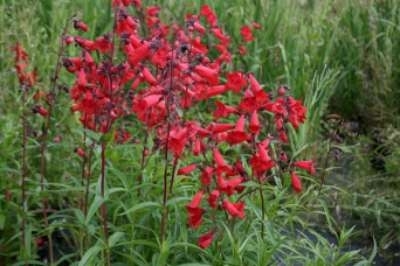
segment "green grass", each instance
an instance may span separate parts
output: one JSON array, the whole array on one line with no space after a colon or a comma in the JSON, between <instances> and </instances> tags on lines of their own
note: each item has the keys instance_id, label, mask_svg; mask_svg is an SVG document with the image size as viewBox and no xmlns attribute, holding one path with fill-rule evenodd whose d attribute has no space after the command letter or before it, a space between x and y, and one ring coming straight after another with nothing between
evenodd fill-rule
<instances>
[{"instance_id":1,"label":"green grass","mask_svg":"<svg viewBox=\"0 0 400 266\"><path fill-rule=\"evenodd\" d=\"M287 84L292 94L302 99L308 109L308 121L293 137L292 147L299 158L313 156L320 161L321 177L331 164L323 165L329 143L322 135L321 123L328 112L338 113L345 119L359 121L363 132L368 136L373 127L383 128L393 152L386 158L387 172L380 174L369 168L369 155L363 147L369 143L368 137L358 139L360 144L352 152L352 168L342 176L351 180L347 185L335 184L320 186L320 180L308 178L306 191L300 195L294 195L283 186L267 187L268 194L266 215L261 217L259 200L248 201L248 221L234 225L221 223L225 237L206 251L195 246L197 233L186 229L185 205L195 190L194 184L186 179L177 179L178 187L169 201L171 222L167 241L162 243L158 237L161 209L160 156L154 156L143 173L144 183L138 187L136 181L141 165L134 159L140 157L141 145L111 146L108 152L108 179L106 196L112 233L109 243L115 265L273 265L280 263L286 265L369 265L375 253L388 258L389 263L399 259L386 248L399 242L399 173L397 165L400 144L398 140L400 85L400 6L397 0L379 1L366 0L348 1L233 0L229 1L185 1L184 5L176 1L148 1L165 7L165 20L183 19L179 16L189 10L194 11L206 2L215 9L222 27L233 36L234 50L239 41L241 25L255 21L262 25L262 30L255 32L257 40L248 46L249 53L243 58L234 58L234 66L254 73L265 86L265 90L271 91L281 84ZM20 145L20 115L23 107L18 84L14 74L11 47L17 40L27 48L33 66L39 69L40 77L39 88L47 90L56 60L60 34L73 16L81 17L93 30L88 33L93 38L111 27L111 14L108 0L86 1L60 1L0 0L0 114L0 177L0 261L10 265L24 265L14 258L19 255L19 224L23 216L28 220L26 257L33 263L44 265L37 260L34 237L64 228L67 236L61 241L66 248L66 254L60 254L58 264L65 262L69 265L102 265L103 240L97 211L101 204L98 181L100 160L98 148L93 150L93 170L90 191L89 217L85 217L78 207L78 200L85 187L81 185L80 160L73 152L74 148L83 145L83 133L75 116L70 116L68 95L60 94L53 136L62 135L63 141L59 144L50 144L48 155L48 190L46 195L40 194L37 169L39 160L38 143L32 140L28 144L30 178L29 183L29 213L24 213L19 205ZM60 210L51 216L52 223L49 228L43 228L39 210L44 195ZM358 238L369 239L373 236L377 245L369 241L365 250L345 251L346 243L356 243ZM260 237L260 217L265 224L266 236ZM61 78L61 83L70 84L72 78L64 73ZM336 241L335 245L330 244L327 233ZM40 126L39 121L32 121L32 128ZM11 201L6 200L6 190L11 193ZM340 218L336 216L338 210L344 215Z\"/></svg>"}]
</instances>

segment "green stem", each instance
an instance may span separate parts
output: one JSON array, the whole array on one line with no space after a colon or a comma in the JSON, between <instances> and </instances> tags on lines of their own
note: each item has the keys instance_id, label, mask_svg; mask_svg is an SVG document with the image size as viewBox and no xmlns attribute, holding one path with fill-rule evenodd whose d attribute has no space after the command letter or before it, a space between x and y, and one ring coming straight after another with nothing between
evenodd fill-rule
<instances>
[{"instance_id":1,"label":"green stem","mask_svg":"<svg viewBox=\"0 0 400 266\"><path fill-rule=\"evenodd\" d=\"M107 266L111 266L110 252L109 249L108 242L108 238L109 232L108 234L107 219L107 208L105 202L105 185L106 171L105 173L106 167L106 158L105 154L106 148L106 143L103 141L101 144L101 174L100 189L101 197L103 198L103 202L101 206L101 218L103 226L103 232L105 247L104 255L104 259L106 263Z\"/></svg>"}]
</instances>

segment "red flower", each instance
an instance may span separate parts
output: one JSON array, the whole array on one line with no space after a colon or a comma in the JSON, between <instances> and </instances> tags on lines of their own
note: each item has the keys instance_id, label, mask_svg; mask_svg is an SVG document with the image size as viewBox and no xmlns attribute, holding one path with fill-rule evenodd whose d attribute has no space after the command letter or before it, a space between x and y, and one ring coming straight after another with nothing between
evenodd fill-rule
<instances>
[{"instance_id":1,"label":"red flower","mask_svg":"<svg viewBox=\"0 0 400 266\"><path fill-rule=\"evenodd\" d=\"M191 228L195 229L197 228L201 225L202 221L202 216L204 212L205 211L201 208L197 208L189 209L187 207L188 215L188 223Z\"/></svg>"},{"instance_id":2,"label":"red flower","mask_svg":"<svg viewBox=\"0 0 400 266\"><path fill-rule=\"evenodd\" d=\"M217 209L217 202L220 196L220 192L217 190L213 190L210 194L208 198L208 202L210 206L211 207L215 209L216 207Z\"/></svg>"},{"instance_id":3,"label":"red flower","mask_svg":"<svg viewBox=\"0 0 400 266\"><path fill-rule=\"evenodd\" d=\"M86 154L84 150L85 149L83 149L79 147L75 149L75 153L82 158L83 158L87 155Z\"/></svg>"},{"instance_id":4,"label":"red flower","mask_svg":"<svg viewBox=\"0 0 400 266\"><path fill-rule=\"evenodd\" d=\"M241 219L242 219L245 217L244 208L244 202L232 203L226 199L223 202L222 207L233 217L237 217Z\"/></svg>"},{"instance_id":5,"label":"red flower","mask_svg":"<svg viewBox=\"0 0 400 266\"><path fill-rule=\"evenodd\" d=\"M268 154L267 147L263 147L265 146L259 144L258 147L258 152L252 156L250 160L250 164L254 173L258 176L260 176L271 169L275 166L275 163Z\"/></svg>"},{"instance_id":6,"label":"red flower","mask_svg":"<svg viewBox=\"0 0 400 266\"><path fill-rule=\"evenodd\" d=\"M88 31L88 26L83 22L80 20L76 19L73 21L73 25L75 29L80 30L86 32Z\"/></svg>"},{"instance_id":7,"label":"red flower","mask_svg":"<svg viewBox=\"0 0 400 266\"><path fill-rule=\"evenodd\" d=\"M202 15L207 21L211 26L217 26L217 17L213 10L207 5L203 5L201 8L200 15Z\"/></svg>"},{"instance_id":8,"label":"red flower","mask_svg":"<svg viewBox=\"0 0 400 266\"><path fill-rule=\"evenodd\" d=\"M210 246L213 240L214 236L214 231L210 231L206 233L199 237L198 244L200 247L204 249Z\"/></svg>"},{"instance_id":9,"label":"red flower","mask_svg":"<svg viewBox=\"0 0 400 266\"><path fill-rule=\"evenodd\" d=\"M231 114L236 112L236 108L231 106L226 105L223 103L219 101L216 101L215 103L217 108L216 109L213 114L214 118L217 119L226 117L230 115Z\"/></svg>"},{"instance_id":10,"label":"red flower","mask_svg":"<svg viewBox=\"0 0 400 266\"><path fill-rule=\"evenodd\" d=\"M32 111L35 113L36 113L42 116L43 117L45 117L49 115L49 113L47 109L42 106L37 105L37 106L34 107Z\"/></svg>"},{"instance_id":11,"label":"red flower","mask_svg":"<svg viewBox=\"0 0 400 266\"><path fill-rule=\"evenodd\" d=\"M188 223L191 228L196 228L200 226L202 222L202 216L204 212L204 210L203 209L199 207L204 193L203 191L198 191L193 197L191 202L187 205L186 204L186 208L188 212Z\"/></svg>"},{"instance_id":12,"label":"red flower","mask_svg":"<svg viewBox=\"0 0 400 266\"><path fill-rule=\"evenodd\" d=\"M217 69L213 69L205 66L203 65L198 65L194 67L194 71L199 75L205 79L211 84L214 85L218 84L219 74Z\"/></svg>"},{"instance_id":13,"label":"red flower","mask_svg":"<svg viewBox=\"0 0 400 266\"><path fill-rule=\"evenodd\" d=\"M295 191L296 192L298 193L302 191L302 184L300 178L296 173L297 172L292 171L291 174L291 183L292 187Z\"/></svg>"},{"instance_id":14,"label":"red flower","mask_svg":"<svg viewBox=\"0 0 400 266\"><path fill-rule=\"evenodd\" d=\"M179 157L182 153L188 140L188 136L187 135L188 131L186 127L176 127L172 129L171 130L169 135L168 148L175 156L175 157Z\"/></svg>"},{"instance_id":15,"label":"red flower","mask_svg":"<svg viewBox=\"0 0 400 266\"><path fill-rule=\"evenodd\" d=\"M296 100L292 97L288 97L288 119L291 124L292 124L294 128L298 128L299 124L304 122L304 121L306 117L306 109L302 104L301 102Z\"/></svg>"},{"instance_id":16,"label":"red flower","mask_svg":"<svg viewBox=\"0 0 400 266\"><path fill-rule=\"evenodd\" d=\"M213 168L209 167L204 168L202 172L200 177L201 183L205 186L206 186L210 185L212 180Z\"/></svg>"},{"instance_id":17,"label":"red flower","mask_svg":"<svg viewBox=\"0 0 400 266\"><path fill-rule=\"evenodd\" d=\"M244 88L247 84L247 81L244 74L240 72L232 72L227 75L227 80L226 87L237 93L239 93L243 87Z\"/></svg>"},{"instance_id":18,"label":"red flower","mask_svg":"<svg viewBox=\"0 0 400 266\"><path fill-rule=\"evenodd\" d=\"M186 207L189 209L193 209L198 208L201 202L202 198L204 194L205 193L201 190L199 191L193 196L192 200Z\"/></svg>"},{"instance_id":19,"label":"red flower","mask_svg":"<svg viewBox=\"0 0 400 266\"><path fill-rule=\"evenodd\" d=\"M284 143L288 143L289 140L287 135L285 131L284 130L280 130L279 133L279 139Z\"/></svg>"},{"instance_id":20,"label":"red flower","mask_svg":"<svg viewBox=\"0 0 400 266\"><path fill-rule=\"evenodd\" d=\"M316 171L314 164L315 163L311 160L306 160L308 161L298 161L294 163L293 164L294 167L297 167L305 170L311 175L315 175Z\"/></svg>"},{"instance_id":21,"label":"red flower","mask_svg":"<svg viewBox=\"0 0 400 266\"><path fill-rule=\"evenodd\" d=\"M233 194L237 188L243 181L244 180L243 177L237 177L229 179L225 179L222 175L218 175L217 177L217 181L218 189L223 192L224 192L229 196Z\"/></svg>"},{"instance_id":22,"label":"red flower","mask_svg":"<svg viewBox=\"0 0 400 266\"><path fill-rule=\"evenodd\" d=\"M227 136L225 138L226 141L231 145L239 144L240 143L248 140L248 135L244 130L245 118L243 114L238 120L237 122L234 130L228 132Z\"/></svg>"},{"instance_id":23,"label":"red flower","mask_svg":"<svg viewBox=\"0 0 400 266\"><path fill-rule=\"evenodd\" d=\"M252 114L250 119L249 130L254 134L258 134L261 128L260 123L256 109Z\"/></svg>"},{"instance_id":24,"label":"red flower","mask_svg":"<svg viewBox=\"0 0 400 266\"><path fill-rule=\"evenodd\" d=\"M238 49L239 54L242 56L243 56L247 54L247 50L245 46L241 45L240 45Z\"/></svg>"},{"instance_id":25,"label":"red flower","mask_svg":"<svg viewBox=\"0 0 400 266\"><path fill-rule=\"evenodd\" d=\"M196 169L197 165L194 163L192 164L191 164L185 167L180 168L177 173L179 174L177 175L187 175L194 171Z\"/></svg>"},{"instance_id":26,"label":"red flower","mask_svg":"<svg viewBox=\"0 0 400 266\"><path fill-rule=\"evenodd\" d=\"M242 39L246 42L250 42L254 40L254 38L251 28L248 26L246 25L241 28L240 33L242 37Z\"/></svg>"}]
</instances>

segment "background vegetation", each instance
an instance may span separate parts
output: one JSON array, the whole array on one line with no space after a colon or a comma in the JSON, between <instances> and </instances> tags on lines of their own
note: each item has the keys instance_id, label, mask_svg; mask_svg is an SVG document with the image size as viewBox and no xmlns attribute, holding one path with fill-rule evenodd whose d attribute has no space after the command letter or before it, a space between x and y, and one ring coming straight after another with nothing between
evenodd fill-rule
<instances>
[{"instance_id":1,"label":"background vegetation","mask_svg":"<svg viewBox=\"0 0 400 266\"><path fill-rule=\"evenodd\" d=\"M289 189L277 186L270 189L265 220L267 236L263 239L259 236L258 219L233 226L225 225L227 235L218 247L202 250L196 247L193 232L187 231L184 207L195 188L191 182L180 180L184 184L170 201L172 222L169 226L169 240L161 243L157 238L162 186L156 182L160 175L157 171L142 174L146 181L141 189L145 192L138 198L135 183L141 150L137 145L112 146L108 153L108 200L110 222L114 227L110 242L115 265L369 265L373 262L383 265L395 265L400 262L400 182L398 162L400 155L399 107L400 103L400 2L395 0L356 0L352 1L276 0L182 1L147 1L161 5L166 20L182 20L181 15L191 10L198 10L201 4L207 3L214 8L224 29L238 42L240 26L255 21L262 25L262 30L256 32L256 41L249 46L247 57L240 59L235 57L235 67L253 72L269 91L281 84L287 84L292 94L303 99L308 109L308 121L294 136L293 149L318 159L319 179L310 179L301 195L293 195ZM0 189L0 265L24 265L19 250L19 224L22 216L28 220L27 247L27 258L31 264L44 265L41 249L34 243L36 238L52 232L56 241L57 265L101 265L101 249L100 225L94 217L101 203L95 195L98 187L95 177L91 182L89 216L85 218L77 209L76 196L82 191L80 159L72 151L82 144L83 132L75 117L70 115L68 95L61 97L55 110L57 118L52 136L62 135L62 142L50 144L48 153L50 190L44 195L39 190L37 167L39 163L38 143L31 138L28 145L30 177L29 212L25 214L19 203L19 188L21 136L20 118L24 105L13 67L13 59L10 47L19 40L27 49L33 66L38 68L40 75L39 88L48 88L57 56L58 42L63 29L73 16L78 16L94 29L91 33L96 36L110 28L112 21L109 0L83 1L62 0L56 1L0 0L0 140ZM53 208L58 209L55 215L50 216L51 225L44 229L39 210L43 196L49 197ZM259 202L253 202L248 211L253 218L260 215ZM99 165L99 150L93 149L93 165ZM61 83L71 83L71 76L61 74ZM156 170L159 162L156 156L150 163Z\"/></svg>"}]
</instances>

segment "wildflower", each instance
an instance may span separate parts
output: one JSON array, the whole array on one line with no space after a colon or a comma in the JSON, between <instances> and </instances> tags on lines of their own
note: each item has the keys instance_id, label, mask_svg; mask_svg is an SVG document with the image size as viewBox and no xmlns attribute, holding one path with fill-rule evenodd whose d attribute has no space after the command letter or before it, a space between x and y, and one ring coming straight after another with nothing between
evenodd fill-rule
<instances>
[{"instance_id":1,"label":"wildflower","mask_svg":"<svg viewBox=\"0 0 400 266\"><path fill-rule=\"evenodd\" d=\"M247 81L243 73L239 72L232 72L227 75L227 80L226 87L237 93L241 91L241 89L247 85Z\"/></svg>"},{"instance_id":2,"label":"wildflower","mask_svg":"<svg viewBox=\"0 0 400 266\"><path fill-rule=\"evenodd\" d=\"M219 190L215 190L217 189L213 190L210 194L208 198L208 202L211 208L217 208L217 202L220 196L220 194Z\"/></svg>"},{"instance_id":3,"label":"wildflower","mask_svg":"<svg viewBox=\"0 0 400 266\"><path fill-rule=\"evenodd\" d=\"M196 228L200 226L202 222L202 216L204 212L204 210L203 209L199 207L204 193L203 191L198 191L193 197L191 202L187 205L186 204L186 208L188 212L188 223L191 228Z\"/></svg>"},{"instance_id":4,"label":"wildflower","mask_svg":"<svg viewBox=\"0 0 400 266\"><path fill-rule=\"evenodd\" d=\"M238 49L239 54L242 56L243 56L247 54L247 50L245 46L241 45L240 45Z\"/></svg>"},{"instance_id":5,"label":"wildflower","mask_svg":"<svg viewBox=\"0 0 400 266\"><path fill-rule=\"evenodd\" d=\"M199 237L198 244L200 247L204 249L210 246L213 240L214 236L214 231L210 231L206 233Z\"/></svg>"},{"instance_id":6,"label":"wildflower","mask_svg":"<svg viewBox=\"0 0 400 266\"><path fill-rule=\"evenodd\" d=\"M179 174L177 175L187 175L194 171L197 167L197 164L193 163L194 164L191 164L187 166L180 168L177 173Z\"/></svg>"},{"instance_id":7,"label":"wildflower","mask_svg":"<svg viewBox=\"0 0 400 266\"><path fill-rule=\"evenodd\" d=\"M237 122L234 130L229 131L225 139L230 145L234 145L248 140L248 134L244 131L245 119L244 115L241 115Z\"/></svg>"},{"instance_id":8,"label":"wildflower","mask_svg":"<svg viewBox=\"0 0 400 266\"><path fill-rule=\"evenodd\" d=\"M36 113L42 116L43 117L45 117L49 115L49 113L47 109L42 106L36 105L38 106L33 107L32 111L34 112L32 113Z\"/></svg>"},{"instance_id":9,"label":"wildflower","mask_svg":"<svg viewBox=\"0 0 400 266\"><path fill-rule=\"evenodd\" d=\"M316 171L315 167L314 166L314 162L312 160L309 160L305 161L298 161L293 163L293 166L296 167L300 168L307 171L310 175L315 175Z\"/></svg>"},{"instance_id":10,"label":"wildflower","mask_svg":"<svg viewBox=\"0 0 400 266\"><path fill-rule=\"evenodd\" d=\"M206 186L210 185L212 180L213 168L212 168L208 166L203 169L201 174L200 177L201 183L205 186Z\"/></svg>"},{"instance_id":11,"label":"wildflower","mask_svg":"<svg viewBox=\"0 0 400 266\"><path fill-rule=\"evenodd\" d=\"M78 19L76 19L73 21L73 25L75 29L80 30L86 32L88 31L88 26L82 21Z\"/></svg>"},{"instance_id":12,"label":"wildflower","mask_svg":"<svg viewBox=\"0 0 400 266\"><path fill-rule=\"evenodd\" d=\"M223 103L219 101L215 101L216 109L213 113L213 117L216 119L222 118L226 117L235 112L236 112L236 108L231 106L226 105Z\"/></svg>"},{"instance_id":13,"label":"wildflower","mask_svg":"<svg viewBox=\"0 0 400 266\"><path fill-rule=\"evenodd\" d=\"M297 172L293 171L291 173L291 182L292 188L293 188L295 192L300 193L302 190L302 184L300 178L296 173Z\"/></svg>"},{"instance_id":14,"label":"wildflower","mask_svg":"<svg viewBox=\"0 0 400 266\"><path fill-rule=\"evenodd\" d=\"M80 147L79 147L75 149L75 152L79 157L84 158L86 155L85 150Z\"/></svg>"},{"instance_id":15,"label":"wildflower","mask_svg":"<svg viewBox=\"0 0 400 266\"><path fill-rule=\"evenodd\" d=\"M217 17L213 10L207 5L203 5L201 8L200 15L204 17L205 17L206 21L211 25L209 26L217 26Z\"/></svg>"},{"instance_id":16,"label":"wildflower","mask_svg":"<svg viewBox=\"0 0 400 266\"><path fill-rule=\"evenodd\" d=\"M260 122L259 120L257 111L255 109L251 115L249 126L249 130L254 134L258 134L261 128Z\"/></svg>"},{"instance_id":17,"label":"wildflower","mask_svg":"<svg viewBox=\"0 0 400 266\"><path fill-rule=\"evenodd\" d=\"M249 26L245 25L246 26L242 26L240 32L241 36L243 40L243 41L248 42L250 42L254 40L254 38L251 28Z\"/></svg>"},{"instance_id":18,"label":"wildflower","mask_svg":"<svg viewBox=\"0 0 400 266\"><path fill-rule=\"evenodd\" d=\"M227 212L227 213L233 217L237 217L241 219L242 219L245 217L244 208L244 204L243 202L233 203L226 199L224 200L223 201L222 206Z\"/></svg>"}]
</instances>

